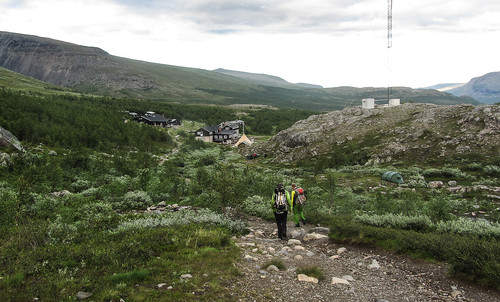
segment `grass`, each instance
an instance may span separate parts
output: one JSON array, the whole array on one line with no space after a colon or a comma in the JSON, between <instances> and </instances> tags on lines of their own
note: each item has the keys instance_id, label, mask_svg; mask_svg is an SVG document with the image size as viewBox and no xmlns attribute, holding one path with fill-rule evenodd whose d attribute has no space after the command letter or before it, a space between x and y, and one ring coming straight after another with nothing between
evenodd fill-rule
<instances>
[{"instance_id":1,"label":"grass","mask_svg":"<svg viewBox=\"0 0 500 302\"><path fill-rule=\"evenodd\" d=\"M324 273L321 268L320 268L316 266L308 266L304 267L301 267L296 270L297 275L298 274L302 274L307 275L307 276L316 278L320 281L324 281L326 279Z\"/></svg>"},{"instance_id":2,"label":"grass","mask_svg":"<svg viewBox=\"0 0 500 302\"><path fill-rule=\"evenodd\" d=\"M286 266L285 265L281 259L273 259L264 263L261 267L261 268L265 270L266 269L270 266L272 265L276 266L279 270L286 270Z\"/></svg>"},{"instance_id":3,"label":"grass","mask_svg":"<svg viewBox=\"0 0 500 302\"><path fill-rule=\"evenodd\" d=\"M216 300L225 296L225 285L240 274L231 264L239 255L237 249L224 238L219 239L220 245L199 247L199 242L205 240L206 229L194 226L186 226L178 229L161 228L133 232L123 235L115 235L99 234L79 243L47 245L18 252L18 246L23 243L12 238L8 244L2 246L2 265L0 285L0 296L13 300L32 300L36 297L41 300L64 301L72 301L78 291L87 291L92 293L92 298L99 301L138 300L149 300L153 297L159 300L167 300L198 301L197 295L202 293L205 301ZM159 283L164 283L173 288L167 291L158 289ZM181 275L190 273L193 279L181 280ZM226 233L212 233L223 237L230 236ZM210 239L211 245L218 240Z\"/></svg>"}]
</instances>

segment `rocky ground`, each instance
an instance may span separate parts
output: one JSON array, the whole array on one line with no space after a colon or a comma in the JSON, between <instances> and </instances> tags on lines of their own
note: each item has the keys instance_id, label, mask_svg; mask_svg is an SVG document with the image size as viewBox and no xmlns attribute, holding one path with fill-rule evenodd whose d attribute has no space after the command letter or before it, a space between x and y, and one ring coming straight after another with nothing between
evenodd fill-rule
<instances>
[{"instance_id":1,"label":"rocky ground","mask_svg":"<svg viewBox=\"0 0 500 302\"><path fill-rule=\"evenodd\" d=\"M241 249L241 260L236 264L243 275L230 287L236 301L375 301L379 302L412 301L500 301L500 292L478 287L449 277L445 264L432 264L373 248L336 244L324 236L328 230L318 226L307 225L296 228L290 220L288 224L288 232L289 240L285 241L277 239L275 223L252 217L248 221L251 231L248 235L235 239L236 243ZM297 273L298 269L315 266L320 268L325 278L319 281ZM281 270L271 266L264 270L263 265L273 259L280 259L286 267Z\"/></svg>"}]
</instances>

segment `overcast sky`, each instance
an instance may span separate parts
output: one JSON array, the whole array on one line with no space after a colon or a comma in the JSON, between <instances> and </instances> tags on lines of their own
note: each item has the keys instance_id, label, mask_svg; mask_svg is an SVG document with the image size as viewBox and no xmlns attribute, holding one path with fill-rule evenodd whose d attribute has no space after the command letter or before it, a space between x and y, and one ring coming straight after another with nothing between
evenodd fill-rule
<instances>
[{"instance_id":1,"label":"overcast sky","mask_svg":"<svg viewBox=\"0 0 500 302\"><path fill-rule=\"evenodd\" d=\"M416 88L443 83L468 82L471 78L500 70L500 0L393 0L393 15L392 48L388 49L387 28L387 0L143 0L0 0L0 30L46 37L87 46L99 47L113 55L153 62L211 70L219 68L274 75L294 83L301 82L321 85L325 87L349 86L366 87L408 86Z\"/></svg>"}]
</instances>

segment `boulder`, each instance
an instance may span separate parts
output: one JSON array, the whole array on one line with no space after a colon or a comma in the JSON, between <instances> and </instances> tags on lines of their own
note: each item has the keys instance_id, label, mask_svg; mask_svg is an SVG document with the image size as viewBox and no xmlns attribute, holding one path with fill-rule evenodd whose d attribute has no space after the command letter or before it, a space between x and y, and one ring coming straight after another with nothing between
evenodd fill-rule
<instances>
[{"instance_id":1,"label":"boulder","mask_svg":"<svg viewBox=\"0 0 500 302\"><path fill-rule=\"evenodd\" d=\"M310 234L306 234L303 239L304 242L313 243L315 244L328 243L329 239L329 237L325 235L316 233L308 233Z\"/></svg>"},{"instance_id":2,"label":"boulder","mask_svg":"<svg viewBox=\"0 0 500 302\"><path fill-rule=\"evenodd\" d=\"M3 128L0 125L0 146L11 147L12 147L18 151L23 152L25 151L18 139L11 133L7 130Z\"/></svg>"},{"instance_id":3,"label":"boulder","mask_svg":"<svg viewBox=\"0 0 500 302\"><path fill-rule=\"evenodd\" d=\"M429 188L433 189L442 188L444 184L443 183L442 181L432 181L428 183Z\"/></svg>"},{"instance_id":4,"label":"boulder","mask_svg":"<svg viewBox=\"0 0 500 302\"><path fill-rule=\"evenodd\" d=\"M348 285L350 284L348 280L340 278L334 277L332 277L331 282L331 284L344 284Z\"/></svg>"}]
</instances>

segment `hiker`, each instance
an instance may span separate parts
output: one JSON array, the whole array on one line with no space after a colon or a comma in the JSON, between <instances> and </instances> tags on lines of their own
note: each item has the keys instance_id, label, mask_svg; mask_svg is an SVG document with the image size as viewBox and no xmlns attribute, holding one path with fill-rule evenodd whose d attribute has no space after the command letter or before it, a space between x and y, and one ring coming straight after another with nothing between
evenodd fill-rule
<instances>
[{"instance_id":1,"label":"hiker","mask_svg":"<svg viewBox=\"0 0 500 302\"><path fill-rule=\"evenodd\" d=\"M287 227L286 229L287 217L288 211L291 211L291 205L289 192L285 190L285 189L282 183L278 183L273 192L272 201L272 207L277 225L278 231L278 237L282 240L287 240Z\"/></svg>"},{"instance_id":2,"label":"hiker","mask_svg":"<svg viewBox=\"0 0 500 302\"><path fill-rule=\"evenodd\" d=\"M305 203L306 199L306 193L304 189L302 188L297 188L296 184L292 182L292 191L291 195L293 214L293 219L295 223L295 227L300 227L300 222L301 220L304 226L306 224L306 220L303 213L303 207Z\"/></svg>"}]
</instances>

